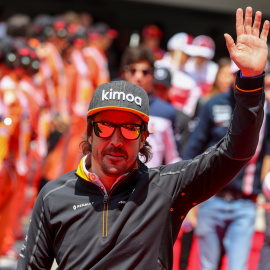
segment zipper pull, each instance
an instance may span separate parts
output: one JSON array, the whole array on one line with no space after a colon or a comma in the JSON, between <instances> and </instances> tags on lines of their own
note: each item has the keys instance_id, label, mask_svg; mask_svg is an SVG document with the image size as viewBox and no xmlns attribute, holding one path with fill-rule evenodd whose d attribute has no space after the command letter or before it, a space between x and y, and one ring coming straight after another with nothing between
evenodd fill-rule
<instances>
[{"instance_id":1,"label":"zipper pull","mask_svg":"<svg viewBox=\"0 0 270 270\"><path fill-rule=\"evenodd\" d=\"M106 204L108 200L108 195L104 195L103 203Z\"/></svg>"}]
</instances>

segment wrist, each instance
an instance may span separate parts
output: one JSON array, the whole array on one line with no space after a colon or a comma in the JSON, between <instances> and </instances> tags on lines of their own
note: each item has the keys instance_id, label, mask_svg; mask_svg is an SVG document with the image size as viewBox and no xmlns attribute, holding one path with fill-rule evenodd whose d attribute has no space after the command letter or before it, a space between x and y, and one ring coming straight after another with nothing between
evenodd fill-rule
<instances>
[{"instance_id":1,"label":"wrist","mask_svg":"<svg viewBox=\"0 0 270 270\"><path fill-rule=\"evenodd\" d=\"M261 76L263 73L264 72L257 74L258 73L254 74L248 73L243 73L240 69L240 77L243 78L253 78Z\"/></svg>"}]
</instances>

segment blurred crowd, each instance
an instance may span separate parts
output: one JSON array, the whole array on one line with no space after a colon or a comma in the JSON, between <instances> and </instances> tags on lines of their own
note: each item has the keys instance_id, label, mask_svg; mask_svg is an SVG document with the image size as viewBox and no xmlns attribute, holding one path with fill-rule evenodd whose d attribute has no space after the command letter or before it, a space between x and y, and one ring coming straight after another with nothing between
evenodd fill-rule
<instances>
[{"instance_id":1,"label":"blurred crowd","mask_svg":"<svg viewBox=\"0 0 270 270\"><path fill-rule=\"evenodd\" d=\"M155 24L146 25L140 33L132 33L129 44L122 53L117 74L111 73L107 52L118 35L117 31L104 22L94 22L90 14L84 13L67 12L54 16L40 14L33 18L23 14L16 14L0 25L0 219L0 257L18 260L18 251L14 249L14 243L25 237L22 229L24 219L29 219L38 191L48 182L71 170L76 169L82 157L80 146L86 127L86 114L91 97L97 86L108 81L123 79L140 86L148 92L150 104L149 142L152 146L153 158L147 162L147 166L157 166L195 157L220 140L227 131L235 103L233 95L234 80L238 67L225 56L214 63L215 43L212 38L203 34L195 37L183 32L177 33L168 39L167 48L160 47L163 36L161 29ZM192 209L185 221L181 232L183 241L180 263L181 270L187 269L190 249L193 237L193 231L197 230L200 246L201 265L207 269L218 269L224 254L230 256L231 269L245 269L252 236L254 232L257 197L262 191L262 183L270 168L270 147L269 96L270 80L266 73L266 86L267 100L265 104L265 118L257 151L254 157L232 182L233 183L217 194L215 203L208 201ZM229 207L231 215L224 214L215 224L213 218ZM269 231L264 257L270 257ZM250 209L244 218L242 214L246 208ZM212 208L224 202L219 209ZM231 244L237 241L238 247ZM226 232L232 232L228 237Z\"/></svg>"}]
</instances>

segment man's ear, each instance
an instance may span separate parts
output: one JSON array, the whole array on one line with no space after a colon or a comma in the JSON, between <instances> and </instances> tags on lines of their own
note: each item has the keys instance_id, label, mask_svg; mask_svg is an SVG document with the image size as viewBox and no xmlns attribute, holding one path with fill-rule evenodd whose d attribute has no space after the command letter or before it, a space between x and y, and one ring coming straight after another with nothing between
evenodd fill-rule
<instances>
[{"instance_id":1,"label":"man's ear","mask_svg":"<svg viewBox=\"0 0 270 270\"><path fill-rule=\"evenodd\" d=\"M146 132L142 132L140 142L140 149L142 149L148 136Z\"/></svg>"}]
</instances>

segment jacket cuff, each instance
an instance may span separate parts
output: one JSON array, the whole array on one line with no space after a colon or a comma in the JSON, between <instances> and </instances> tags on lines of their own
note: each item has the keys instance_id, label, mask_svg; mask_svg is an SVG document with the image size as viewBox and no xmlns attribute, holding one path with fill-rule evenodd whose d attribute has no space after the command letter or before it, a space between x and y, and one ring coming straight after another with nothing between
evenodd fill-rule
<instances>
[{"instance_id":1,"label":"jacket cuff","mask_svg":"<svg viewBox=\"0 0 270 270\"><path fill-rule=\"evenodd\" d=\"M241 78L240 75L240 71L237 72L236 83L236 89L243 92L253 92L257 91L262 90L264 83L265 71L262 75L254 77L247 77Z\"/></svg>"}]
</instances>

